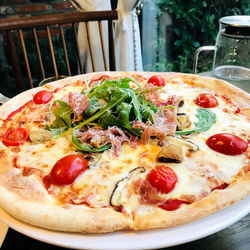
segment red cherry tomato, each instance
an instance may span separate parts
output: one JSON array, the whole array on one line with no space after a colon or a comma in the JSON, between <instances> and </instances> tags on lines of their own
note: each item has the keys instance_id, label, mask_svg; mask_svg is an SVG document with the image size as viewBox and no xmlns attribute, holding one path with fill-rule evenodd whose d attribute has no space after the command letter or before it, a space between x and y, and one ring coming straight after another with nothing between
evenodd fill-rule
<instances>
[{"instance_id":1,"label":"red cherry tomato","mask_svg":"<svg viewBox=\"0 0 250 250\"><path fill-rule=\"evenodd\" d=\"M164 204L160 205L160 209L161 208L167 211L172 211L177 209L181 206L180 205L184 203L183 201L176 199L168 199Z\"/></svg>"},{"instance_id":2,"label":"red cherry tomato","mask_svg":"<svg viewBox=\"0 0 250 250\"><path fill-rule=\"evenodd\" d=\"M174 188L178 179L176 174L171 168L164 166L156 166L155 168L151 170L151 172L147 175L147 179L153 187L154 187L159 191L163 193L167 193L171 192Z\"/></svg>"},{"instance_id":3,"label":"red cherry tomato","mask_svg":"<svg viewBox=\"0 0 250 250\"><path fill-rule=\"evenodd\" d=\"M88 164L87 160L83 157L79 155L69 155L65 157L56 162L56 163L53 167L50 174L50 182L51 184L60 185L65 185L72 184L77 177L83 172L85 171L88 165Z\"/></svg>"},{"instance_id":4,"label":"red cherry tomato","mask_svg":"<svg viewBox=\"0 0 250 250\"><path fill-rule=\"evenodd\" d=\"M90 80L92 81L89 83L89 87L95 82L102 80L103 78L107 78L108 80L112 80L113 78L109 75L103 75L101 76L97 79ZM102 83L104 81L103 79Z\"/></svg>"},{"instance_id":5,"label":"red cherry tomato","mask_svg":"<svg viewBox=\"0 0 250 250\"><path fill-rule=\"evenodd\" d=\"M28 133L24 128L20 128L14 129L15 128L10 128L3 134L2 141L5 146L17 146L24 143L28 138Z\"/></svg>"},{"instance_id":6,"label":"red cherry tomato","mask_svg":"<svg viewBox=\"0 0 250 250\"><path fill-rule=\"evenodd\" d=\"M39 104L45 104L47 103L52 99L53 95L52 93L46 90L42 90L40 91L34 95L33 99L34 103Z\"/></svg>"},{"instance_id":7,"label":"red cherry tomato","mask_svg":"<svg viewBox=\"0 0 250 250\"><path fill-rule=\"evenodd\" d=\"M208 146L208 147L217 152L227 155L238 155L246 151L248 146L247 142L244 141L244 140L237 136L232 134L226 133L219 133L221 134L216 134L212 136L207 139L206 143Z\"/></svg>"},{"instance_id":8,"label":"red cherry tomato","mask_svg":"<svg viewBox=\"0 0 250 250\"><path fill-rule=\"evenodd\" d=\"M204 108L210 108L217 107L219 104L216 98L216 97L211 94L207 93L203 93L201 94L194 100L197 105Z\"/></svg>"},{"instance_id":9,"label":"red cherry tomato","mask_svg":"<svg viewBox=\"0 0 250 250\"><path fill-rule=\"evenodd\" d=\"M166 85L165 80L164 78L160 76L155 75L153 76L148 79L148 83L150 83L156 86L164 86Z\"/></svg>"}]
</instances>

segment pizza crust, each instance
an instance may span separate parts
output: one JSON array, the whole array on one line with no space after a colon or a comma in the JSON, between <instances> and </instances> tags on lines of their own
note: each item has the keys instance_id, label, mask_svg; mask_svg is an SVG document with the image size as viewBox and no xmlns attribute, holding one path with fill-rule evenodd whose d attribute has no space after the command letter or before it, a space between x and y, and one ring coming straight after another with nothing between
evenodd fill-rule
<instances>
[{"instance_id":1,"label":"pizza crust","mask_svg":"<svg viewBox=\"0 0 250 250\"><path fill-rule=\"evenodd\" d=\"M69 205L61 206L51 202L48 198L42 201L38 200L24 199L19 194L0 186L0 206L7 212L14 217L20 220L30 224L49 229L71 232L94 233L101 233L110 232L133 227L132 220L124 216L122 213L116 212L111 208L92 208L82 205Z\"/></svg>"},{"instance_id":2,"label":"pizza crust","mask_svg":"<svg viewBox=\"0 0 250 250\"><path fill-rule=\"evenodd\" d=\"M8 148L3 146L2 157L0 151L0 163L1 167L0 174L0 206L10 214L16 218L31 224L50 229L63 231L76 232L99 233L110 232L125 229L136 229L136 230L160 227L170 227L192 221L220 210L246 197L250 192L250 171L244 176L240 178L224 190L217 190L213 192L205 198L190 205L183 205L183 207L175 211L168 212L159 208L153 208L153 212L142 215L136 213L133 219L123 213L117 212L112 207L100 208L91 208L84 205L60 205L56 204L54 199L48 195L46 190L41 183L31 178L27 178L24 182L22 176L14 173L12 169L13 164L8 157ZM226 95L234 101L241 109L246 116L250 119L250 99L249 94L234 86L224 81L190 74L149 72L105 72L113 76L126 76L135 74L147 78L156 74L163 76L168 80L172 80L180 78L185 82L193 86L209 88L220 94ZM52 90L78 80L86 80L100 77L104 72L99 72L62 79L44 86L23 92L0 107L0 117L5 120L9 114L23 105L32 98L34 94L42 89ZM22 182L22 186L13 188L12 184L16 182L15 178ZM8 181L5 180L8 175ZM17 191L18 188L22 190Z\"/></svg>"},{"instance_id":3,"label":"pizza crust","mask_svg":"<svg viewBox=\"0 0 250 250\"><path fill-rule=\"evenodd\" d=\"M156 209L151 213L140 216L140 215L134 217L134 225L136 230L152 228L163 227L171 227L190 222L218 211L223 209L233 204L238 201L243 199L250 194L250 172L248 172L245 177L232 184L224 190L215 190L209 195L205 198L189 205L185 205L181 208L175 211L171 211L169 212L159 208Z\"/></svg>"}]
</instances>

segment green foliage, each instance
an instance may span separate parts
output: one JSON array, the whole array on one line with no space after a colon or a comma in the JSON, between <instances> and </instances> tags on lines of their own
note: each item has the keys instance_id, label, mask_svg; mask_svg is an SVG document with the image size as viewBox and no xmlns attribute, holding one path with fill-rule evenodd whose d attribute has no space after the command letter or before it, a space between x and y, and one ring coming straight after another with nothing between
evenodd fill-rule
<instances>
[{"instance_id":1,"label":"green foliage","mask_svg":"<svg viewBox=\"0 0 250 250\"><path fill-rule=\"evenodd\" d=\"M159 15L167 11L171 16L173 21L174 45L173 43L175 57L172 63L166 61L160 62L157 69L164 66L168 71L169 67L175 71L188 72L192 72L193 58L196 50L199 46L208 45L213 45L215 42L216 36L219 29L219 19L224 16L235 15L250 15L250 0L174 0L155 0Z\"/></svg>"}]
</instances>

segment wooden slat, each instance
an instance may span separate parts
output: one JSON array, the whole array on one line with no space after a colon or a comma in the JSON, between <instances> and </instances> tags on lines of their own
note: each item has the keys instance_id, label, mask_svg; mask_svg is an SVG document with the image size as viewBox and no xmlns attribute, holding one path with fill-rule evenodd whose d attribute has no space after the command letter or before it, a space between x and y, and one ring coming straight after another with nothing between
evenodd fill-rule
<instances>
[{"instance_id":1,"label":"wooden slat","mask_svg":"<svg viewBox=\"0 0 250 250\"><path fill-rule=\"evenodd\" d=\"M18 31L20 40L23 53L26 67L29 83L31 88L35 87L33 85L31 73L28 59L26 48L23 36L22 30L20 28Z\"/></svg>"},{"instance_id":2,"label":"wooden slat","mask_svg":"<svg viewBox=\"0 0 250 250\"><path fill-rule=\"evenodd\" d=\"M109 59L110 69L111 71L115 71L116 70L115 53L114 43L113 32L113 24L111 20L109 20L108 23L108 28L109 44Z\"/></svg>"},{"instance_id":3,"label":"wooden slat","mask_svg":"<svg viewBox=\"0 0 250 250\"><path fill-rule=\"evenodd\" d=\"M101 21L98 21L99 32L101 41L102 52L103 56L104 66L106 72L108 70L107 63L106 53L105 50L104 45L103 32L102 25Z\"/></svg>"},{"instance_id":4,"label":"wooden slat","mask_svg":"<svg viewBox=\"0 0 250 250\"><path fill-rule=\"evenodd\" d=\"M58 77L58 72L55 58L54 53L53 45L51 35L49 26L46 26L47 33L49 46L51 55L52 62L54 70L55 76Z\"/></svg>"},{"instance_id":5,"label":"wooden slat","mask_svg":"<svg viewBox=\"0 0 250 250\"><path fill-rule=\"evenodd\" d=\"M81 75L82 73L83 75L83 68L80 56L79 44L78 42L77 35L76 24L74 23L71 25L73 26L74 36L76 46L77 52L77 57L79 65Z\"/></svg>"},{"instance_id":6,"label":"wooden slat","mask_svg":"<svg viewBox=\"0 0 250 250\"><path fill-rule=\"evenodd\" d=\"M66 45L64 34L63 30L62 25L59 25L59 28L62 41L64 54L65 58L66 65L67 67L68 75L71 76L71 72L70 67L68 56Z\"/></svg>"},{"instance_id":7,"label":"wooden slat","mask_svg":"<svg viewBox=\"0 0 250 250\"><path fill-rule=\"evenodd\" d=\"M12 64L13 68L14 76L18 92L21 92L25 90L23 80L22 73L21 71L19 62L16 50L16 48L15 44L11 31L9 30L6 31L7 42L10 54Z\"/></svg>"},{"instance_id":8,"label":"wooden slat","mask_svg":"<svg viewBox=\"0 0 250 250\"><path fill-rule=\"evenodd\" d=\"M84 12L76 12L62 13L50 15L43 15L23 17L13 18L1 18L0 21L0 30L17 29L29 28L41 26L47 26L59 24L75 23L89 21L113 20L119 19L118 18L118 14L116 10L112 10L114 11L106 11Z\"/></svg>"},{"instance_id":9,"label":"wooden slat","mask_svg":"<svg viewBox=\"0 0 250 250\"><path fill-rule=\"evenodd\" d=\"M85 22L85 26L87 35L87 39L90 52L90 55L92 64L93 72L97 71L96 70L94 57L93 53L93 49L91 39L90 37L89 26L88 22Z\"/></svg>"},{"instance_id":10,"label":"wooden slat","mask_svg":"<svg viewBox=\"0 0 250 250\"><path fill-rule=\"evenodd\" d=\"M40 48L38 39L37 35L36 28L34 28L32 29L35 42L37 54L38 56L40 66L42 77L42 79L45 79L45 74L42 60Z\"/></svg>"}]
</instances>

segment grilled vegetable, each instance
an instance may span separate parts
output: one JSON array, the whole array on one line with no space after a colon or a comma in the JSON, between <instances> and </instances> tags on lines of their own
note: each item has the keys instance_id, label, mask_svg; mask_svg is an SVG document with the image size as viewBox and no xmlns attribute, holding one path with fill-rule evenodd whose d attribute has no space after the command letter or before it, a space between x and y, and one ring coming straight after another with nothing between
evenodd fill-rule
<instances>
[{"instance_id":1,"label":"grilled vegetable","mask_svg":"<svg viewBox=\"0 0 250 250\"><path fill-rule=\"evenodd\" d=\"M197 145L191 141L185 140L184 139L173 136L168 136L166 140L166 145L164 145L160 152L159 152L157 156L157 160L160 162L169 163L179 163L183 161L183 150L187 150L190 152L197 152L199 149L198 145Z\"/></svg>"},{"instance_id":2,"label":"grilled vegetable","mask_svg":"<svg viewBox=\"0 0 250 250\"><path fill-rule=\"evenodd\" d=\"M188 128L191 124L190 119L189 121L189 116L185 114L180 114L182 115L178 115L177 118L177 129L178 131L182 131Z\"/></svg>"},{"instance_id":3,"label":"grilled vegetable","mask_svg":"<svg viewBox=\"0 0 250 250\"><path fill-rule=\"evenodd\" d=\"M118 207L123 205L122 202L122 193L123 191L126 187L128 181L136 177L138 174L143 173L147 170L143 167L137 167L129 172L128 176L125 177L118 181L111 195L110 200L110 205L112 206L116 206Z\"/></svg>"},{"instance_id":4,"label":"grilled vegetable","mask_svg":"<svg viewBox=\"0 0 250 250\"><path fill-rule=\"evenodd\" d=\"M29 134L30 139L33 144L37 144L44 143L51 140L53 138L53 134L50 131L46 130L40 130L36 131L31 131Z\"/></svg>"}]
</instances>

